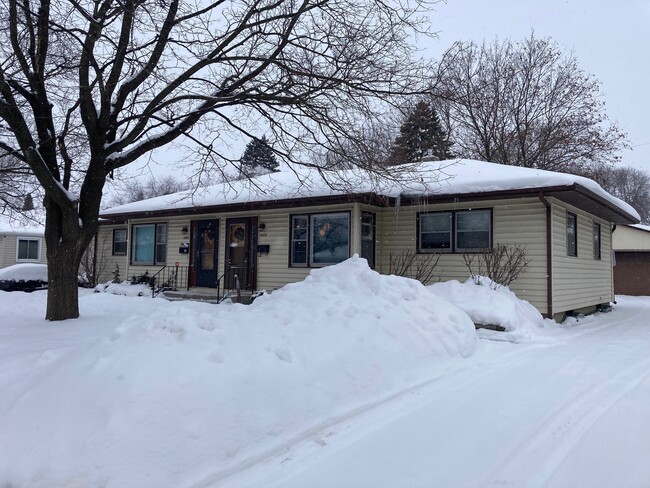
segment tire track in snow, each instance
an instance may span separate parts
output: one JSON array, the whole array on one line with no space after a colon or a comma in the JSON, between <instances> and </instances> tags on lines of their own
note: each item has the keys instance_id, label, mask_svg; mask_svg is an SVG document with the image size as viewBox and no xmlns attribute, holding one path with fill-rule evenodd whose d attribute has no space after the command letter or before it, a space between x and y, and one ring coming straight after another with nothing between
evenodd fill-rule
<instances>
[{"instance_id":1,"label":"tire track in snow","mask_svg":"<svg viewBox=\"0 0 650 488\"><path fill-rule=\"evenodd\" d=\"M650 377L650 359L645 359L627 367L596 385L590 385L567 398L548 415L534 432L516 445L499 465L495 467L479 486L525 486L530 488L547 486L553 475L567 457L576 447L584 436L623 398ZM612 325L630 325L637 318L647 313L647 308ZM533 468L530 464L529 459L538 459Z\"/></svg>"},{"instance_id":2,"label":"tire track in snow","mask_svg":"<svg viewBox=\"0 0 650 488\"><path fill-rule=\"evenodd\" d=\"M531 350L544 349L553 346L543 343L531 343L499 357L497 361L491 358L487 363L473 363L416 384L371 403L361 406L342 415L331 418L277 445L249 457L234 466L216 471L186 485L189 488L239 487L260 481L255 469L261 468L264 477L269 476L269 470L280 469L288 462L311 464L318 461L312 455L326 445L321 441L326 438L328 448L338 450L342 449L363 436L416 410L428 401L428 389L434 390L443 381L451 384L444 390L450 392L463 390L491 375L516 366L525 361ZM250 479L245 482L239 476L249 470ZM474 370L471 375L466 374L470 370ZM306 444L312 448L305 450ZM294 453L301 453L297 457Z\"/></svg>"}]
</instances>

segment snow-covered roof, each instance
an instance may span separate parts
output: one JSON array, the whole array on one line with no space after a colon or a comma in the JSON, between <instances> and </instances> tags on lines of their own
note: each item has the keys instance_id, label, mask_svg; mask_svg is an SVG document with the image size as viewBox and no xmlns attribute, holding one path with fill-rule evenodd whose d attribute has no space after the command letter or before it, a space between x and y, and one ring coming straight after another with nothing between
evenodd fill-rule
<instances>
[{"instance_id":1,"label":"snow-covered roof","mask_svg":"<svg viewBox=\"0 0 650 488\"><path fill-rule=\"evenodd\" d=\"M365 193L370 193L393 198L418 195L432 197L533 189L554 189L577 185L603 201L610 207L638 221L639 215L631 206L608 193L592 180L574 175L465 159L424 162L414 165L407 165L390 168L394 174L380 176L358 169L334 171L325 171L306 167L260 176L252 179L219 184L118 206L102 211L100 215L106 217L162 211L192 209L225 205L239 204Z\"/></svg>"},{"instance_id":2,"label":"snow-covered roof","mask_svg":"<svg viewBox=\"0 0 650 488\"><path fill-rule=\"evenodd\" d=\"M22 217L11 218L5 215L0 214L0 232L5 233L19 233L31 235L35 234L40 235L44 235L44 226Z\"/></svg>"}]
</instances>

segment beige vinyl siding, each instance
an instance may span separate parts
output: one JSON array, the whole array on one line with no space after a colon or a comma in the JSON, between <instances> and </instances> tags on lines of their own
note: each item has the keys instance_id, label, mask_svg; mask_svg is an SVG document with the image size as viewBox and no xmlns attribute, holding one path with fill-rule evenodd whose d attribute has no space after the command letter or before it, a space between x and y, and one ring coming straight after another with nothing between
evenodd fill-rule
<instances>
[{"instance_id":1,"label":"beige vinyl siding","mask_svg":"<svg viewBox=\"0 0 650 488\"><path fill-rule=\"evenodd\" d=\"M289 283L304 279L310 272L311 268L289 267L289 249L290 215L339 212L350 212L350 254L358 253L360 248L360 227L361 211L358 204L343 204L338 205L299 207L288 209L274 209L255 211L232 212L161 218L131 219L128 224L128 235L127 256L123 257L119 268L127 270L121 277L126 278L147 272L151 275L160 269L163 265L137 266L130 264L132 226L136 224L153 223L167 223L166 265L171 266L178 262L180 266L188 266L190 254L179 254L179 248L183 242L190 243L190 233L182 234L182 227L187 226L189 231L192 220L219 220L217 277L224 273L226 228L226 221L232 218L257 217L259 222L265 224L265 229L259 232L257 243L270 245L270 252L265 255L257 254L257 288L271 290ZM112 239L112 229L121 226L101 226L101 239Z\"/></svg>"},{"instance_id":2,"label":"beige vinyl siding","mask_svg":"<svg viewBox=\"0 0 650 488\"><path fill-rule=\"evenodd\" d=\"M524 245L527 251L528 271L510 287L521 298L530 302L542 313L547 313L546 268L546 207L535 197L522 199L428 205L404 206L396 208L383 208L378 215L378 241L382 244L377 246L377 254L378 270L383 273L389 273L390 254L406 250L415 251L417 247L416 220L418 212L476 209L493 209L493 242L514 245ZM453 254L442 253L434 274L440 277L441 281L455 279L463 282L468 279L469 273L461 253Z\"/></svg>"},{"instance_id":3,"label":"beige vinyl siding","mask_svg":"<svg viewBox=\"0 0 650 488\"><path fill-rule=\"evenodd\" d=\"M112 255L112 248L113 230L127 228L126 224L120 225L101 225L98 230L98 237L96 263L97 283L104 283L113 279L115 269L119 266L120 277L122 280L127 279L128 275L127 256L116 256ZM128 250L129 239L127 231L127 254Z\"/></svg>"},{"instance_id":4,"label":"beige vinyl siding","mask_svg":"<svg viewBox=\"0 0 650 488\"><path fill-rule=\"evenodd\" d=\"M650 251L650 232L645 230L640 229L624 225L619 225L613 233L613 247L615 251Z\"/></svg>"},{"instance_id":5,"label":"beige vinyl siding","mask_svg":"<svg viewBox=\"0 0 650 488\"><path fill-rule=\"evenodd\" d=\"M552 204L553 240L553 314L589 307L614 300L612 283L611 242L611 224L588 213L555 199L550 199ZM567 256L566 222L568 211L577 215L577 256ZM594 259L593 246L593 222L600 223L601 227L601 260Z\"/></svg>"},{"instance_id":6,"label":"beige vinyl siding","mask_svg":"<svg viewBox=\"0 0 650 488\"><path fill-rule=\"evenodd\" d=\"M41 235L31 233L9 232L0 232L0 268L7 267L18 263L17 259L17 244L19 238L32 239L38 239L40 242L40 251L38 261L20 261L23 262L32 262L44 264L47 262L45 240L43 236Z\"/></svg>"}]
</instances>

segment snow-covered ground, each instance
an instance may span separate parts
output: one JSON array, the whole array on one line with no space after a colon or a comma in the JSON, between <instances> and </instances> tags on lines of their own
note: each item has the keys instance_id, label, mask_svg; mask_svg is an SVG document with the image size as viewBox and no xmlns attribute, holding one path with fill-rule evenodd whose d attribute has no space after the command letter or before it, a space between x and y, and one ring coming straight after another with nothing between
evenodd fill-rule
<instances>
[{"instance_id":1,"label":"snow-covered ground","mask_svg":"<svg viewBox=\"0 0 650 488\"><path fill-rule=\"evenodd\" d=\"M521 343L478 339L469 316L448 301L462 302L452 290L442 292L407 279L377 275L360 258L320 270L307 279L257 300L252 306L203 304L80 291L81 318L56 324L43 321L46 292L0 294L0 487L296 487L541 486L648 487L650 448L650 328L650 299L622 298L612 313L589 317L568 328L551 325L530 313ZM497 299L505 313L488 320L503 322L511 332L521 331L511 316L522 313L504 291ZM495 307L483 290L465 290L461 293L476 293L472 303Z\"/></svg>"}]
</instances>

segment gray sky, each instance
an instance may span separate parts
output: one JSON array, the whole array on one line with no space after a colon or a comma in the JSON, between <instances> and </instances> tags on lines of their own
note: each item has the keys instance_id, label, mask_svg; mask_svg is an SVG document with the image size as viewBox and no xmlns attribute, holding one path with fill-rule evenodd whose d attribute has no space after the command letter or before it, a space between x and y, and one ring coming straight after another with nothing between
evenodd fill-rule
<instances>
[{"instance_id":1,"label":"gray sky","mask_svg":"<svg viewBox=\"0 0 650 488\"><path fill-rule=\"evenodd\" d=\"M601 91L609 118L616 121L627 134L633 149L622 153L622 164L650 171L650 87L648 80L650 73L650 0L449 0L436 5L431 17L432 28L438 32L438 38L429 42L425 53L437 57L457 40L470 41L492 40L496 37L517 40L525 38L534 30L536 37L550 37L563 48L573 51L583 70L594 75L601 83Z\"/></svg>"}]
</instances>

